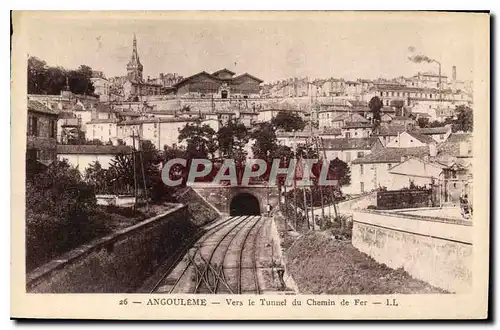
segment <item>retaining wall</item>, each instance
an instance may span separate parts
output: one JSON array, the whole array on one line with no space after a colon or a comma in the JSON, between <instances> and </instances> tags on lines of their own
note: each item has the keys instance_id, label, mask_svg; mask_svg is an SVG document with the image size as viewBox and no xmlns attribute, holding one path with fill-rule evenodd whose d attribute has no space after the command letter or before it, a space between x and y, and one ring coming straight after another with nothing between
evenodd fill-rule
<instances>
[{"instance_id":1,"label":"retaining wall","mask_svg":"<svg viewBox=\"0 0 500 330\"><path fill-rule=\"evenodd\" d=\"M26 287L27 292L38 293L101 293L134 292L136 288L142 284L166 258L179 248L180 244L195 232L196 228L188 218L187 206L178 204L175 208L163 214L141 222L135 225L116 232L75 249L27 274Z\"/></svg>"},{"instance_id":2,"label":"retaining wall","mask_svg":"<svg viewBox=\"0 0 500 330\"><path fill-rule=\"evenodd\" d=\"M378 262L383 263L394 269L402 268L414 277L435 286L451 292L469 292L472 284L473 249L472 240L472 223L467 221L435 218L379 211L359 211L353 213L353 221L352 244L359 250L371 256Z\"/></svg>"}]
</instances>

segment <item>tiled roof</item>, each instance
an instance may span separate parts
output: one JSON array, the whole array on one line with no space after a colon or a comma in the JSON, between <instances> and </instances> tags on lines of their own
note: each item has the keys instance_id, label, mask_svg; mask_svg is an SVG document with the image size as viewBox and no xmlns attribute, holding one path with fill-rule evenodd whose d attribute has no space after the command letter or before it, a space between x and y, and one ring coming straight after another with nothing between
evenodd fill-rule
<instances>
[{"instance_id":1,"label":"tiled roof","mask_svg":"<svg viewBox=\"0 0 500 330\"><path fill-rule=\"evenodd\" d=\"M323 129L323 131L318 134L322 135L342 135L342 132L340 128L333 128L327 127Z\"/></svg>"},{"instance_id":2,"label":"tiled roof","mask_svg":"<svg viewBox=\"0 0 500 330\"><path fill-rule=\"evenodd\" d=\"M413 156L418 157L422 157L429 154L429 147L425 146L423 147L401 148L385 148L377 152L368 155L364 157L355 159L352 164L377 163L398 163L402 161L402 157L408 157Z\"/></svg>"},{"instance_id":3,"label":"tiled roof","mask_svg":"<svg viewBox=\"0 0 500 330\"><path fill-rule=\"evenodd\" d=\"M397 116L393 117L393 120L408 121L414 121L413 119L408 117L402 116Z\"/></svg>"},{"instance_id":4,"label":"tiled roof","mask_svg":"<svg viewBox=\"0 0 500 330\"><path fill-rule=\"evenodd\" d=\"M73 112L67 111L63 111L59 112L59 117L57 118L61 119L72 118L76 118L76 116Z\"/></svg>"},{"instance_id":5,"label":"tiled roof","mask_svg":"<svg viewBox=\"0 0 500 330\"><path fill-rule=\"evenodd\" d=\"M435 127L433 128L417 128L416 131L421 134L429 135L440 134L444 134L448 133L449 130L450 132L450 127Z\"/></svg>"},{"instance_id":6,"label":"tiled roof","mask_svg":"<svg viewBox=\"0 0 500 330\"><path fill-rule=\"evenodd\" d=\"M464 142L472 144L472 135L465 133L459 134L455 133L450 135L446 141L441 143L437 145L438 154L442 155L444 154L456 157L461 156L460 153L460 143ZM471 154L466 156L473 156Z\"/></svg>"},{"instance_id":7,"label":"tiled roof","mask_svg":"<svg viewBox=\"0 0 500 330\"><path fill-rule=\"evenodd\" d=\"M345 122L345 124L343 128L371 128L372 126L372 124L368 122Z\"/></svg>"},{"instance_id":8,"label":"tiled roof","mask_svg":"<svg viewBox=\"0 0 500 330\"><path fill-rule=\"evenodd\" d=\"M330 150L350 150L355 149L366 150L370 150L377 141L377 138L343 138L339 139L323 139L325 149Z\"/></svg>"},{"instance_id":9,"label":"tiled roof","mask_svg":"<svg viewBox=\"0 0 500 330\"><path fill-rule=\"evenodd\" d=\"M37 101L32 100L28 100L28 110L31 111L53 115L57 115L57 112L47 107L41 103Z\"/></svg>"},{"instance_id":10,"label":"tiled roof","mask_svg":"<svg viewBox=\"0 0 500 330\"><path fill-rule=\"evenodd\" d=\"M412 131L407 133L410 135L421 142L427 144L436 143L436 141L431 137L427 135L416 133L418 132Z\"/></svg>"},{"instance_id":11,"label":"tiled roof","mask_svg":"<svg viewBox=\"0 0 500 330\"><path fill-rule=\"evenodd\" d=\"M86 123L88 124L92 124L109 123L117 123L121 120L114 118L104 118L100 119L96 118L98 119L93 119L89 122Z\"/></svg>"},{"instance_id":12,"label":"tiled roof","mask_svg":"<svg viewBox=\"0 0 500 330\"><path fill-rule=\"evenodd\" d=\"M125 146L119 145L121 146L105 145L57 145L57 154L111 154L130 153L133 149L129 146Z\"/></svg>"},{"instance_id":13,"label":"tiled roof","mask_svg":"<svg viewBox=\"0 0 500 330\"><path fill-rule=\"evenodd\" d=\"M379 131L377 135L384 136L396 136L405 131L405 125L392 125L384 126L386 125L381 125L379 129Z\"/></svg>"}]
</instances>

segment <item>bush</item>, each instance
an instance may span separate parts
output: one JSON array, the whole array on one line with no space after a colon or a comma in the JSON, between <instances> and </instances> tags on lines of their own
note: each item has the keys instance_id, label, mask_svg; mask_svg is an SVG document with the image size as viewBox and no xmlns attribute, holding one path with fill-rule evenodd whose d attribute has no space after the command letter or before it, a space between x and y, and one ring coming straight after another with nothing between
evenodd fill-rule
<instances>
[{"instance_id":1,"label":"bush","mask_svg":"<svg viewBox=\"0 0 500 330\"><path fill-rule=\"evenodd\" d=\"M28 271L48 261L53 258L78 246L92 239L108 232L103 218L95 214L97 205L92 186L83 182L77 169L73 168L65 161L56 161L45 170L35 175L30 175L26 183L26 267Z\"/></svg>"}]
</instances>

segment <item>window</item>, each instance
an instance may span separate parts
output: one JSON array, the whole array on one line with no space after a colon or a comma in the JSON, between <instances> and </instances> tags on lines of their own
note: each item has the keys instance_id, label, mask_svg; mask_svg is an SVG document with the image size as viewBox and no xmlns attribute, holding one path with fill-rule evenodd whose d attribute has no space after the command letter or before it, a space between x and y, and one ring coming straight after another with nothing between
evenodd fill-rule
<instances>
[{"instance_id":1,"label":"window","mask_svg":"<svg viewBox=\"0 0 500 330\"><path fill-rule=\"evenodd\" d=\"M29 124L28 130L28 134L31 136L38 136L38 118L33 116L29 116L28 124Z\"/></svg>"},{"instance_id":2,"label":"window","mask_svg":"<svg viewBox=\"0 0 500 330\"><path fill-rule=\"evenodd\" d=\"M54 120L50 120L50 130L49 134L50 138L56 138L57 134L57 128L56 121Z\"/></svg>"},{"instance_id":3,"label":"window","mask_svg":"<svg viewBox=\"0 0 500 330\"><path fill-rule=\"evenodd\" d=\"M346 152L345 162L346 160L346 162L350 162L351 160L351 156L350 152Z\"/></svg>"},{"instance_id":4,"label":"window","mask_svg":"<svg viewBox=\"0 0 500 330\"><path fill-rule=\"evenodd\" d=\"M361 193L364 193L364 182L360 182L360 187Z\"/></svg>"},{"instance_id":5,"label":"window","mask_svg":"<svg viewBox=\"0 0 500 330\"><path fill-rule=\"evenodd\" d=\"M354 135L354 136L358 136L356 135L358 134L355 130Z\"/></svg>"},{"instance_id":6,"label":"window","mask_svg":"<svg viewBox=\"0 0 500 330\"><path fill-rule=\"evenodd\" d=\"M363 175L364 173L364 169L363 164L360 164L360 175Z\"/></svg>"},{"instance_id":7,"label":"window","mask_svg":"<svg viewBox=\"0 0 500 330\"><path fill-rule=\"evenodd\" d=\"M364 152L357 152L357 158L361 158L364 157Z\"/></svg>"},{"instance_id":8,"label":"window","mask_svg":"<svg viewBox=\"0 0 500 330\"><path fill-rule=\"evenodd\" d=\"M442 140L444 140L445 137L444 134L440 134L439 138Z\"/></svg>"},{"instance_id":9,"label":"window","mask_svg":"<svg viewBox=\"0 0 500 330\"><path fill-rule=\"evenodd\" d=\"M38 160L40 155L39 150L34 148L31 148L27 150L27 154L26 156L28 160Z\"/></svg>"},{"instance_id":10,"label":"window","mask_svg":"<svg viewBox=\"0 0 500 330\"><path fill-rule=\"evenodd\" d=\"M350 132L346 132L345 134L345 138L350 138Z\"/></svg>"},{"instance_id":11,"label":"window","mask_svg":"<svg viewBox=\"0 0 500 330\"><path fill-rule=\"evenodd\" d=\"M387 164L387 168L390 169L392 164L388 163L390 164Z\"/></svg>"}]
</instances>

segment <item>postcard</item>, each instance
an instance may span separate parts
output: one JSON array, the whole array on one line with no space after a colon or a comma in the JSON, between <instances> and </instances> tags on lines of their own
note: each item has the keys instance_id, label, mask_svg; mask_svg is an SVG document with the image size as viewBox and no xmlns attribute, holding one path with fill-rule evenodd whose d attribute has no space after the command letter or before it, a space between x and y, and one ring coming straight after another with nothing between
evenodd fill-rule
<instances>
[{"instance_id":1,"label":"postcard","mask_svg":"<svg viewBox=\"0 0 500 330\"><path fill-rule=\"evenodd\" d=\"M12 198L11 318L165 320L323 320L484 319L488 317L489 257L490 17L488 12L180 11L17 11L12 14L11 128Z\"/></svg>"}]
</instances>

